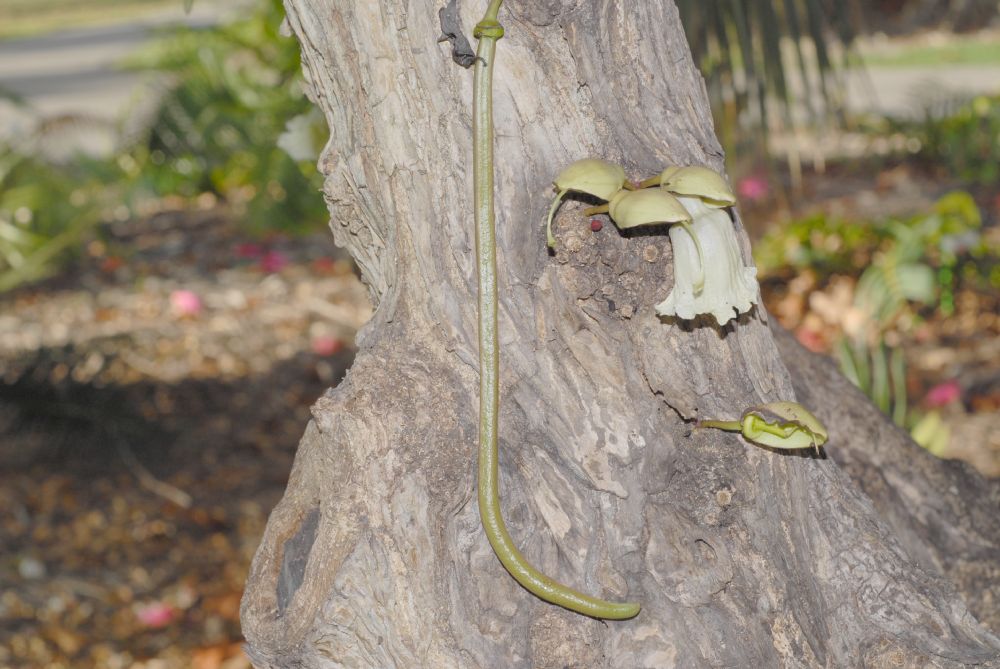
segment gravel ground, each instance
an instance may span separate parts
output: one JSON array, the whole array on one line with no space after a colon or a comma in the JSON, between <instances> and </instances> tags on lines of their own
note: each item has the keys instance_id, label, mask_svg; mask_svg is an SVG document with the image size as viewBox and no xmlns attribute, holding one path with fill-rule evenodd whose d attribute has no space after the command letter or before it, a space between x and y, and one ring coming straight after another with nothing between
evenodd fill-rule
<instances>
[{"instance_id":1,"label":"gravel ground","mask_svg":"<svg viewBox=\"0 0 1000 669\"><path fill-rule=\"evenodd\" d=\"M312 402L343 376L353 357L354 332L369 316L366 293L325 232L303 239L242 240L222 212L167 213L116 227L88 247L88 256L65 276L0 299L0 509L0 643L0 667L202 669L250 667L240 649L238 607L246 572L268 514L281 495Z\"/></svg>"}]
</instances>

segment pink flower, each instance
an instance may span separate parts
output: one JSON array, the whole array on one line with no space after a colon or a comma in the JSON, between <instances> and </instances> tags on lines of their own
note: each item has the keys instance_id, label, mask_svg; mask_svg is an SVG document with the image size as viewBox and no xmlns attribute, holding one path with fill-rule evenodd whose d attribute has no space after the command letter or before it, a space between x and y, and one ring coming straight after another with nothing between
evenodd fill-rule
<instances>
[{"instance_id":1,"label":"pink flower","mask_svg":"<svg viewBox=\"0 0 1000 669\"><path fill-rule=\"evenodd\" d=\"M175 313L180 316L194 316L201 312L202 304L200 297L195 293L189 290L176 290L171 293L169 298L172 307Z\"/></svg>"},{"instance_id":2,"label":"pink flower","mask_svg":"<svg viewBox=\"0 0 1000 669\"><path fill-rule=\"evenodd\" d=\"M288 265L289 261L286 255L280 251L272 250L266 252L261 258L259 264L261 271L268 273L275 273L281 271L284 267Z\"/></svg>"},{"instance_id":3,"label":"pink flower","mask_svg":"<svg viewBox=\"0 0 1000 669\"><path fill-rule=\"evenodd\" d=\"M737 186L737 190L740 197L752 202L756 202L765 198L768 196L770 189L768 181L764 177L758 176L752 176L742 179Z\"/></svg>"},{"instance_id":4,"label":"pink flower","mask_svg":"<svg viewBox=\"0 0 1000 669\"><path fill-rule=\"evenodd\" d=\"M163 627L171 623L176 617L178 612L170 605L164 602L158 601L138 606L135 611L137 619L143 626L154 629Z\"/></svg>"},{"instance_id":5,"label":"pink flower","mask_svg":"<svg viewBox=\"0 0 1000 669\"><path fill-rule=\"evenodd\" d=\"M343 347L341 340L331 336L317 336L311 340L311 349L313 353L322 356L331 356L341 351Z\"/></svg>"},{"instance_id":6,"label":"pink flower","mask_svg":"<svg viewBox=\"0 0 1000 669\"><path fill-rule=\"evenodd\" d=\"M930 407L941 407L957 400L961 397L961 388L956 380L949 380L933 387L928 391L924 399L925 404Z\"/></svg>"}]
</instances>

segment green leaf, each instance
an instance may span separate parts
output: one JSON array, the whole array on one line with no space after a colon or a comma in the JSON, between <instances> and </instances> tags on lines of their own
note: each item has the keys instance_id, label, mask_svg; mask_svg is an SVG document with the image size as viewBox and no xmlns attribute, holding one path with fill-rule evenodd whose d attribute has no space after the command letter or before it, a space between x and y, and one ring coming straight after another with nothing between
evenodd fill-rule
<instances>
[{"instance_id":1,"label":"green leaf","mask_svg":"<svg viewBox=\"0 0 1000 669\"><path fill-rule=\"evenodd\" d=\"M920 263L910 263L897 266L895 270L896 277L895 281L901 296L908 300L926 303L932 302L936 295L936 283L933 269L927 265Z\"/></svg>"},{"instance_id":2,"label":"green leaf","mask_svg":"<svg viewBox=\"0 0 1000 669\"><path fill-rule=\"evenodd\" d=\"M932 411L922 417L912 429L911 436L914 441L936 456L941 457L946 453L950 437L950 431L938 412Z\"/></svg>"}]
</instances>

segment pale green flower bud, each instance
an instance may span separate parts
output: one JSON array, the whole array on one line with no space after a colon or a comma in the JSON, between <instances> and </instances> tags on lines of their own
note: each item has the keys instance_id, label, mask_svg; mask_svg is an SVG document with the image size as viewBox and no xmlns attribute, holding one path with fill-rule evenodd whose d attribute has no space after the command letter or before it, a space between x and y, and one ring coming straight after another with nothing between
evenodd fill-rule
<instances>
[{"instance_id":1,"label":"pale green flower bud","mask_svg":"<svg viewBox=\"0 0 1000 669\"><path fill-rule=\"evenodd\" d=\"M828 433L824 425L802 405L795 402L780 401L746 409L738 421L704 420L699 422L699 427L711 427L732 431L738 431L748 440L761 445L779 449L799 449L811 447L817 449L828 441Z\"/></svg>"},{"instance_id":2,"label":"pale green flower bud","mask_svg":"<svg viewBox=\"0 0 1000 669\"><path fill-rule=\"evenodd\" d=\"M661 189L646 189L633 191L621 191L612 198L609 204L609 214L619 228L626 229L640 226L691 221L691 216L678 199Z\"/></svg>"},{"instance_id":3,"label":"pale green flower bud","mask_svg":"<svg viewBox=\"0 0 1000 669\"><path fill-rule=\"evenodd\" d=\"M699 166L677 167L667 167L660 175L660 183L661 187L676 195L682 196L697 197L703 200L705 204L711 207L726 207L734 205L736 201L735 196L723 177L716 172L706 167Z\"/></svg>"}]
</instances>

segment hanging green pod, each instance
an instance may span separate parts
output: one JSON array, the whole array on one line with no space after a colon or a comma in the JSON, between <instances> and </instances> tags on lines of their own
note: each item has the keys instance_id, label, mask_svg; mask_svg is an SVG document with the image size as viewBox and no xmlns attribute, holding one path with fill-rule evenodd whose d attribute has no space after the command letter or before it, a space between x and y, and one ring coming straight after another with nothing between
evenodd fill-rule
<instances>
[{"instance_id":1,"label":"hanging green pod","mask_svg":"<svg viewBox=\"0 0 1000 669\"><path fill-rule=\"evenodd\" d=\"M815 448L818 454L819 449L828 439L828 433L824 425L810 412L800 404L794 402L780 401L749 408L742 415L739 421L727 421L705 420L698 423L698 427L710 427L731 431L738 431L748 440L761 445L779 449L790 449Z\"/></svg>"},{"instance_id":2,"label":"hanging green pod","mask_svg":"<svg viewBox=\"0 0 1000 669\"><path fill-rule=\"evenodd\" d=\"M588 158L576 161L564 168L555 179L554 185L558 193L550 208L546 229L548 247L554 247L556 242L551 230L552 219L564 197L570 192L581 192L608 202L625 186L626 176L622 167L600 159Z\"/></svg>"}]
</instances>

